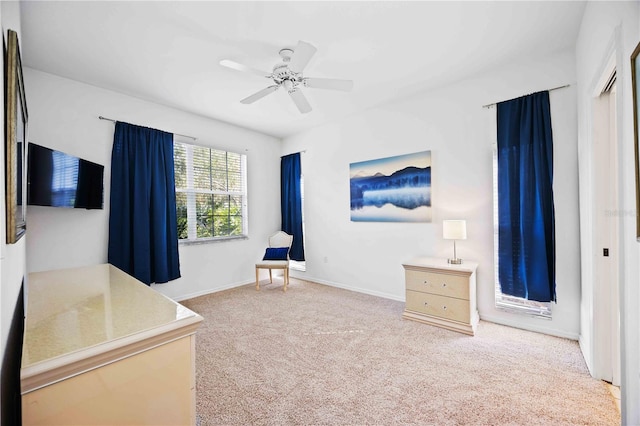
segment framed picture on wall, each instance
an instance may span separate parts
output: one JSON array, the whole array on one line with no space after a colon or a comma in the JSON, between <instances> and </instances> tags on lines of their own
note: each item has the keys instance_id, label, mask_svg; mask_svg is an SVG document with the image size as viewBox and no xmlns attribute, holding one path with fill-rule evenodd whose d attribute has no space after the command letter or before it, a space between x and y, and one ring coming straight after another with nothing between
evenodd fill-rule
<instances>
[{"instance_id":1,"label":"framed picture on wall","mask_svg":"<svg viewBox=\"0 0 640 426\"><path fill-rule=\"evenodd\" d=\"M424 151L414 153L353 163L350 164L350 209L351 221L356 222L431 222L432 218L431 195L431 151Z\"/></svg>"},{"instance_id":2,"label":"framed picture on wall","mask_svg":"<svg viewBox=\"0 0 640 426\"><path fill-rule=\"evenodd\" d=\"M631 56L632 96L633 94L633 112L634 134L635 177L636 197L636 239L640 242L640 159L639 134L640 108L638 104L640 100L640 42L636 47Z\"/></svg>"},{"instance_id":3,"label":"framed picture on wall","mask_svg":"<svg viewBox=\"0 0 640 426\"><path fill-rule=\"evenodd\" d=\"M24 234L26 230L26 198L25 194L26 178L26 149L28 116L25 95L18 38L16 31L8 30L8 37L5 54L5 140L5 184L6 206L6 243L12 244L18 241Z\"/></svg>"}]
</instances>

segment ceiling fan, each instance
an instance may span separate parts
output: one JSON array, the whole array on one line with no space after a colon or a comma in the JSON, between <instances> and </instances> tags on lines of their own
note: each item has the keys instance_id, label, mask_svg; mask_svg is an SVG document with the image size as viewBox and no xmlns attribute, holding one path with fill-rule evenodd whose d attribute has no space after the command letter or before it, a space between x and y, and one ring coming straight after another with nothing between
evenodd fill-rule
<instances>
[{"instance_id":1,"label":"ceiling fan","mask_svg":"<svg viewBox=\"0 0 640 426\"><path fill-rule=\"evenodd\" d=\"M241 100L242 104L251 104L283 87L288 93L298 109L302 113L308 113L313 109L300 89L305 87L346 91L351 91L354 82L350 80L304 77L302 73L304 69L317 50L313 45L303 41L299 41L295 49L284 48L279 51L282 61L274 66L270 74L227 59L221 60L220 65L239 71L252 73L270 79L275 83Z\"/></svg>"}]
</instances>

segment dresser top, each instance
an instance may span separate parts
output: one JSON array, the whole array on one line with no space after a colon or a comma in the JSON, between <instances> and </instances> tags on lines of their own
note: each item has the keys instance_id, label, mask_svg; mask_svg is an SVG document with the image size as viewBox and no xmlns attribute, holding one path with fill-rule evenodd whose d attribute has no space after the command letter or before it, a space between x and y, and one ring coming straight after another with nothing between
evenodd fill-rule
<instances>
[{"instance_id":1,"label":"dresser top","mask_svg":"<svg viewBox=\"0 0 640 426\"><path fill-rule=\"evenodd\" d=\"M203 320L200 316L111 265L105 264L87 267L32 273L28 277L26 299L26 320L23 347L22 370L70 355L75 359L83 352L97 353L115 346L123 346L125 341L129 344L139 336L149 337L160 336L171 330L192 326Z\"/></svg>"},{"instance_id":2,"label":"dresser top","mask_svg":"<svg viewBox=\"0 0 640 426\"><path fill-rule=\"evenodd\" d=\"M467 272L472 273L476 271L478 264L475 262L463 260L463 264L449 264L446 258L417 257L403 263L403 266L427 268L432 269Z\"/></svg>"}]
</instances>

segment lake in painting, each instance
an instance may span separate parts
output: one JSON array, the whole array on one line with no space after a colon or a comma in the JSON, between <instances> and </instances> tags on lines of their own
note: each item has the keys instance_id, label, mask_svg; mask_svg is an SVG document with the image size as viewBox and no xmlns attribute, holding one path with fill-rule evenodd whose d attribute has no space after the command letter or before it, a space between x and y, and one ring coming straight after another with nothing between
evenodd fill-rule
<instances>
[{"instance_id":1,"label":"lake in painting","mask_svg":"<svg viewBox=\"0 0 640 426\"><path fill-rule=\"evenodd\" d=\"M424 151L410 154L354 163L350 164L350 205L352 221L401 222L431 222L431 151Z\"/></svg>"}]
</instances>

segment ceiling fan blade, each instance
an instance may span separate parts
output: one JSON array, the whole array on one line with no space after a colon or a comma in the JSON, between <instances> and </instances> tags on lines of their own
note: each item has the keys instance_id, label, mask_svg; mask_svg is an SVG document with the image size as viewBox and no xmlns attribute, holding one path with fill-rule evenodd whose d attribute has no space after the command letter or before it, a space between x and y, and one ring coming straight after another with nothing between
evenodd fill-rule
<instances>
[{"instance_id":1,"label":"ceiling fan blade","mask_svg":"<svg viewBox=\"0 0 640 426\"><path fill-rule=\"evenodd\" d=\"M237 71L246 72L258 75L262 77L270 77L271 73L266 72L255 69L228 59L220 60L220 65Z\"/></svg>"},{"instance_id":2,"label":"ceiling fan blade","mask_svg":"<svg viewBox=\"0 0 640 426\"><path fill-rule=\"evenodd\" d=\"M309 113L312 109L305 96L298 88L289 91L289 94L297 107L301 113Z\"/></svg>"},{"instance_id":3,"label":"ceiling fan blade","mask_svg":"<svg viewBox=\"0 0 640 426\"><path fill-rule=\"evenodd\" d=\"M335 90L348 91L352 90L353 86L353 81L351 80L334 79L320 78L304 78L304 84L306 87Z\"/></svg>"},{"instance_id":4,"label":"ceiling fan blade","mask_svg":"<svg viewBox=\"0 0 640 426\"><path fill-rule=\"evenodd\" d=\"M289 65L290 70L296 73L300 73L306 66L317 50L314 46L306 42L300 40L297 45L291 58Z\"/></svg>"},{"instance_id":5,"label":"ceiling fan blade","mask_svg":"<svg viewBox=\"0 0 640 426\"><path fill-rule=\"evenodd\" d=\"M246 98L241 100L240 102L244 104L250 104L260 99L277 90L280 87L277 85L272 85L255 93L255 94L251 95Z\"/></svg>"}]
</instances>

